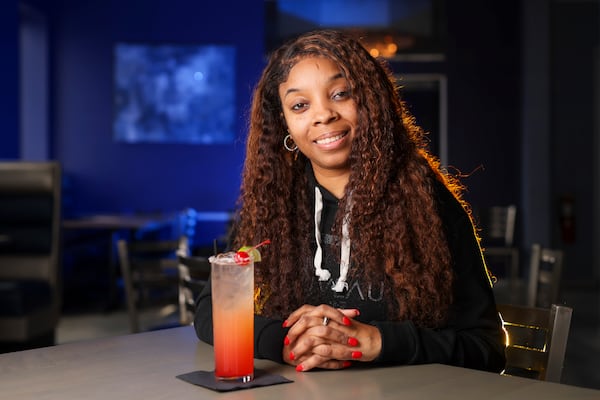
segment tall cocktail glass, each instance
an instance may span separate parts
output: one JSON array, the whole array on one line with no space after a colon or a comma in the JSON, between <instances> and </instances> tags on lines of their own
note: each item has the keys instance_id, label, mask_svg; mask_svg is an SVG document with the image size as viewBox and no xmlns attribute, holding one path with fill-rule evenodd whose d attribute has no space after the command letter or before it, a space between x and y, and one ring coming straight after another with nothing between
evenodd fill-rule
<instances>
[{"instance_id":1,"label":"tall cocktail glass","mask_svg":"<svg viewBox=\"0 0 600 400\"><path fill-rule=\"evenodd\" d=\"M229 252L210 257L211 269L213 334L214 345L215 373L216 379L243 382L251 381L254 376L254 353L253 349L254 337L254 263L251 259L240 266L234 258L235 253Z\"/></svg>"}]
</instances>

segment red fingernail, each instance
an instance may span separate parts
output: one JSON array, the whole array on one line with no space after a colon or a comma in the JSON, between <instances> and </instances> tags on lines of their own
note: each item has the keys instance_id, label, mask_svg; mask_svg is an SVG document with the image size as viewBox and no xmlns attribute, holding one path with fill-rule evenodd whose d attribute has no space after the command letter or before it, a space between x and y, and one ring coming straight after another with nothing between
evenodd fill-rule
<instances>
[{"instance_id":1,"label":"red fingernail","mask_svg":"<svg viewBox=\"0 0 600 400\"><path fill-rule=\"evenodd\" d=\"M349 337L347 342L349 346L356 346L358 345L358 341L357 339L353 337Z\"/></svg>"},{"instance_id":2,"label":"red fingernail","mask_svg":"<svg viewBox=\"0 0 600 400\"><path fill-rule=\"evenodd\" d=\"M289 321L285 320L282 325L283 328L286 328L288 326L288 322Z\"/></svg>"},{"instance_id":3,"label":"red fingernail","mask_svg":"<svg viewBox=\"0 0 600 400\"><path fill-rule=\"evenodd\" d=\"M290 352L289 355L290 360L293 360L291 361L295 360L295 354L292 352Z\"/></svg>"},{"instance_id":4,"label":"red fingernail","mask_svg":"<svg viewBox=\"0 0 600 400\"><path fill-rule=\"evenodd\" d=\"M286 346L290 344L290 340L288 336L285 336L284 341L284 345L286 345Z\"/></svg>"},{"instance_id":5,"label":"red fingernail","mask_svg":"<svg viewBox=\"0 0 600 400\"><path fill-rule=\"evenodd\" d=\"M351 321L348 317L344 316L343 319L343 323L345 326L349 326L351 325Z\"/></svg>"},{"instance_id":6,"label":"red fingernail","mask_svg":"<svg viewBox=\"0 0 600 400\"><path fill-rule=\"evenodd\" d=\"M300 364L296 366L296 371L301 372L303 371L303 366Z\"/></svg>"},{"instance_id":7,"label":"red fingernail","mask_svg":"<svg viewBox=\"0 0 600 400\"><path fill-rule=\"evenodd\" d=\"M343 368L347 368L351 366L353 364L350 361L346 360L347 361L343 361L342 366Z\"/></svg>"},{"instance_id":8,"label":"red fingernail","mask_svg":"<svg viewBox=\"0 0 600 400\"><path fill-rule=\"evenodd\" d=\"M358 351L353 351L351 355L351 356L353 359L357 359L362 357L362 352Z\"/></svg>"},{"instance_id":9,"label":"red fingernail","mask_svg":"<svg viewBox=\"0 0 600 400\"><path fill-rule=\"evenodd\" d=\"M358 316L360 315L360 311L357 309L355 309L355 315Z\"/></svg>"}]
</instances>

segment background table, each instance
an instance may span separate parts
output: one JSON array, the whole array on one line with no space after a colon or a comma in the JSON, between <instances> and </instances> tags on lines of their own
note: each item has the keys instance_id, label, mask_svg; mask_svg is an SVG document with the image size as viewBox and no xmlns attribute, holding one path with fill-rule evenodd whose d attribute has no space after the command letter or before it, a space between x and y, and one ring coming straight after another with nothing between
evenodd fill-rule
<instances>
[{"instance_id":1,"label":"background table","mask_svg":"<svg viewBox=\"0 0 600 400\"><path fill-rule=\"evenodd\" d=\"M76 254L82 255L81 248L89 249L89 257L98 262L98 258L105 259L106 263L102 270L106 283L106 290L101 290L102 298L105 298L103 306L106 310L111 310L119 307L119 286L117 281L120 274L117 257L116 244L119 238L129 239L136 236L138 231L158 231L174 225L176 216L174 213L158 213L156 214L102 214L83 216L76 218L64 219L62 223L63 235L63 260L69 260L73 265L66 266L64 270L76 270L81 266L88 270L92 264L86 263L85 259L79 260ZM69 276L63 276L64 280L65 297L64 301L67 307L71 306L71 302L80 297L77 293L82 285L75 279L71 280ZM101 286L96 280L92 280L93 284ZM76 293L70 293L68 289L74 289Z\"/></svg>"},{"instance_id":2,"label":"background table","mask_svg":"<svg viewBox=\"0 0 600 400\"><path fill-rule=\"evenodd\" d=\"M600 391L495 374L437 364L378 368L351 368L341 371L317 371L298 373L293 367L257 359L255 366L294 380L290 383L233 392L219 393L176 379L176 375L197 370L209 370L213 368L212 347L198 341L191 326L67 344L39 349L0 355L0 399L66 399L178 399L284 399L288 400L303 399L351 400L356 399L461 399L567 399L600 399Z\"/></svg>"},{"instance_id":3,"label":"background table","mask_svg":"<svg viewBox=\"0 0 600 400\"><path fill-rule=\"evenodd\" d=\"M96 279L92 279L89 286L96 287L101 286L103 290L98 291L105 300L103 306L106 310L112 310L121 306L120 286L118 282L120 271L116 246L119 239L133 240L138 239L156 240L157 236L163 239L176 240L182 235L187 236L191 250L212 251L214 238L226 243L225 237L234 214L227 211L198 211L191 208L179 211L152 213L127 213L95 214L63 219L62 224L63 235L62 248L63 259L66 265L63 270L67 271L85 269L90 270L99 262L99 258L106 259L105 266L99 270L104 286ZM83 285L71 276L64 276L65 302L67 307L74 303L79 306L77 302L81 297L77 295ZM3 238L0 234L0 245Z\"/></svg>"}]
</instances>

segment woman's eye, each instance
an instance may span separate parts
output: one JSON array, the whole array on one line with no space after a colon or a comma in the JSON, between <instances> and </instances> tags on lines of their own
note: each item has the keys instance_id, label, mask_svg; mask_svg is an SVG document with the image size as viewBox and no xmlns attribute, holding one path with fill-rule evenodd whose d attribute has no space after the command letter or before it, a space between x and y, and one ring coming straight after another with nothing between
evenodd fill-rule
<instances>
[{"instance_id":1,"label":"woman's eye","mask_svg":"<svg viewBox=\"0 0 600 400\"><path fill-rule=\"evenodd\" d=\"M339 91L334 94L333 98L336 99L343 99L349 97L349 92L345 90L343 91Z\"/></svg>"},{"instance_id":2,"label":"woman's eye","mask_svg":"<svg viewBox=\"0 0 600 400\"><path fill-rule=\"evenodd\" d=\"M297 110L301 110L299 109L305 108L306 104L307 103L298 103L294 104L291 108L296 111Z\"/></svg>"}]
</instances>

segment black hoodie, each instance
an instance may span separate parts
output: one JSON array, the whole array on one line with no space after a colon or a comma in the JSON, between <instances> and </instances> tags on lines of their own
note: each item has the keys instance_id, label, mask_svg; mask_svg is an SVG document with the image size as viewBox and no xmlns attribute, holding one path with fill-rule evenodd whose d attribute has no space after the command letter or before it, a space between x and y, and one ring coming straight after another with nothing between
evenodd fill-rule
<instances>
[{"instance_id":1,"label":"black hoodie","mask_svg":"<svg viewBox=\"0 0 600 400\"><path fill-rule=\"evenodd\" d=\"M387 302L383 295L383 282L363 282L348 280L346 289L339 293L331 290L339 275L339 255L332 254L339 251L339 239L330 234L337 210L338 200L324 188L317 185L311 170L309 176L310 191L314 194L314 187L318 186L323 198L323 208L320 228L323 252L323 268L330 271L331 279L320 282L315 275L310 297L306 299L307 304L326 304L341 308L358 308L362 314L356 319L377 327L381 333L382 341L381 353L374 363L399 365L406 364L441 363L496 372L502 371L505 364L504 337L496 307L491 285L472 223L466 211L443 184L436 181L435 189L438 207L446 233L455 275L454 299L446 326L438 329L422 328L409 321L390 321L385 319ZM283 363L282 348L287 329L282 327L283 320L271 319L255 315L255 357ZM194 325L198 338L212 345L212 307L209 284L198 298ZM312 259L306 261L307 267L314 269ZM315 238L312 234L311 241L316 249Z\"/></svg>"}]
</instances>

